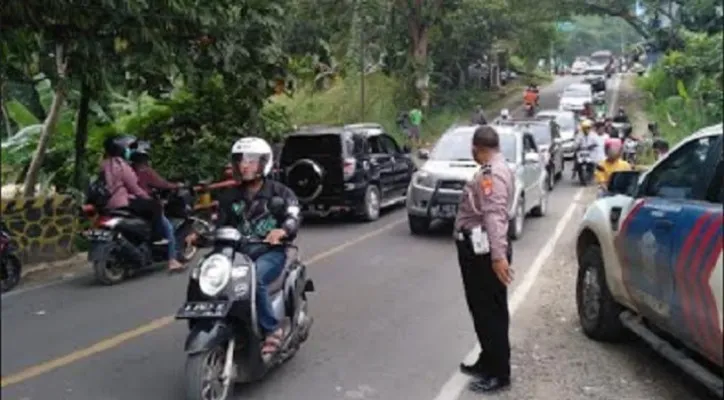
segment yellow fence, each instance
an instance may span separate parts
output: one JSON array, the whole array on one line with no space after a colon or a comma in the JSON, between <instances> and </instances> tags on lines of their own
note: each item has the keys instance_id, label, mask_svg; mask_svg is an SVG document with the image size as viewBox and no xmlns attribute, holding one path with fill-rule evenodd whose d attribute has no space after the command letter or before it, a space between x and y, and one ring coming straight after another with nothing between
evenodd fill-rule
<instances>
[{"instance_id":1,"label":"yellow fence","mask_svg":"<svg viewBox=\"0 0 724 400\"><path fill-rule=\"evenodd\" d=\"M1 211L3 223L8 230L14 242L19 247L19 255L24 263L31 263L56 260L70 257L75 253L74 240L79 230L78 218L79 208L72 196L56 195L55 196L19 199L2 200Z\"/></svg>"}]
</instances>

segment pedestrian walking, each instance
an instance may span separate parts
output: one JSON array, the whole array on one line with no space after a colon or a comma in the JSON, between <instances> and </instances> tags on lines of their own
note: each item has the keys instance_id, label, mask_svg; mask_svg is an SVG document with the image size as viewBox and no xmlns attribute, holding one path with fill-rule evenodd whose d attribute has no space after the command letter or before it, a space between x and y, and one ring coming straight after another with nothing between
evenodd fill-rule
<instances>
[{"instance_id":1,"label":"pedestrian walking","mask_svg":"<svg viewBox=\"0 0 724 400\"><path fill-rule=\"evenodd\" d=\"M477 392L494 392L510 386L510 363L509 318L507 295L507 287L513 279L513 272L509 265L512 259L512 249L508 242L508 211L514 191L514 176L499 148L499 136L493 127L485 125L477 128L472 139L473 157L481 167L472 180L466 184L455 221L455 239L466 299L481 349L478 359L473 365L460 364L460 371L476 378L470 385L471 390Z\"/></svg>"},{"instance_id":2,"label":"pedestrian walking","mask_svg":"<svg viewBox=\"0 0 724 400\"><path fill-rule=\"evenodd\" d=\"M419 147L420 141L421 132L420 132L423 115L421 110L417 108L411 109L408 114L409 120L410 125L408 130L409 134L409 139L414 147Z\"/></svg>"},{"instance_id":3,"label":"pedestrian walking","mask_svg":"<svg viewBox=\"0 0 724 400\"><path fill-rule=\"evenodd\" d=\"M474 113L471 118L471 123L474 125L486 125L487 123L487 119L485 116L484 110L482 105L479 105Z\"/></svg>"}]
</instances>

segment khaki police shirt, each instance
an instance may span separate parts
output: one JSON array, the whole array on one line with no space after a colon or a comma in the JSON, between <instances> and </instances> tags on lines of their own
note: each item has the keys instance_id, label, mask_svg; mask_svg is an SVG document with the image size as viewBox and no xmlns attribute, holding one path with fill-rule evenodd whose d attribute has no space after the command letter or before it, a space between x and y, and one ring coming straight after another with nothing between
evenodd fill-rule
<instances>
[{"instance_id":1,"label":"khaki police shirt","mask_svg":"<svg viewBox=\"0 0 724 400\"><path fill-rule=\"evenodd\" d=\"M498 153L491 159L489 164L484 165L464 187L463 192L455 222L456 231L472 229L479 225L487 232L490 244L491 254L493 260L505 259L508 242L508 211L513 198L515 181L513 172L508 165L502 153Z\"/></svg>"}]
</instances>

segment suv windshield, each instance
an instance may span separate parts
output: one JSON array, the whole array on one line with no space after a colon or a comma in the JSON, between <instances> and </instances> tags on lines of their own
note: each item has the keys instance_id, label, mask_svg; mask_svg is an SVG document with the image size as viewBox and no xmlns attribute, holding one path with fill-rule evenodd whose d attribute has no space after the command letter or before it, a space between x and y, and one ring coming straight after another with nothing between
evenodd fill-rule
<instances>
[{"instance_id":1,"label":"suv windshield","mask_svg":"<svg viewBox=\"0 0 724 400\"><path fill-rule=\"evenodd\" d=\"M472 136L475 131L471 128L464 131L459 131L446 134L441 137L432 150L430 154L430 160L441 161L472 161ZM511 134L499 134L501 151L508 161L515 161L515 136Z\"/></svg>"}]
</instances>

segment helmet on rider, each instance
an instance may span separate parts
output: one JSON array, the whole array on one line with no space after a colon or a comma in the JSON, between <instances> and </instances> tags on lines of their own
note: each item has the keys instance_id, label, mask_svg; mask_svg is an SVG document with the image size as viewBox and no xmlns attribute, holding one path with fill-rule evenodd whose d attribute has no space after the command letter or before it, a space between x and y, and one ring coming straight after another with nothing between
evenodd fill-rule
<instances>
[{"instance_id":1,"label":"helmet on rider","mask_svg":"<svg viewBox=\"0 0 724 400\"><path fill-rule=\"evenodd\" d=\"M604 144L604 148L606 153L606 157L610 160L614 160L620 156L622 148L622 143L620 139L616 138L611 138L606 140Z\"/></svg>"},{"instance_id":2,"label":"helmet on rider","mask_svg":"<svg viewBox=\"0 0 724 400\"><path fill-rule=\"evenodd\" d=\"M104 152L106 157L121 157L127 159L129 159L131 152L130 145L136 141L136 137L129 135L115 135L109 137L104 140L103 144Z\"/></svg>"},{"instance_id":3,"label":"helmet on rider","mask_svg":"<svg viewBox=\"0 0 724 400\"><path fill-rule=\"evenodd\" d=\"M129 148L131 151L130 157L130 161L134 163L145 163L149 161L150 155L151 146L149 142L145 141L138 140L130 144Z\"/></svg>"},{"instance_id":4,"label":"helmet on rider","mask_svg":"<svg viewBox=\"0 0 724 400\"><path fill-rule=\"evenodd\" d=\"M580 128L581 130L584 134L588 134L589 133L592 126L592 122L588 119L583 119L580 124Z\"/></svg>"},{"instance_id":5,"label":"helmet on rider","mask_svg":"<svg viewBox=\"0 0 724 400\"><path fill-rule=\"evenodd\" d=\"M273 161L273 154L271 146L263 139L256 137L248 137L237 140L232 146L231 151L232 170L235 180L242 182L249 182L264 178L271 172Z\"/></svg>"},{"instance_id":6,"label":"helmet on rider","mask_svg":"<svg viewBox=\"0 0 724 400\"><path fill-rule=\"evenodd\" d=\"M510 117L510 113L508 109L506 108L505 108L501 110L500 115L500 116L502 120L506 120Z\"/></svg>"}]
</instances>

